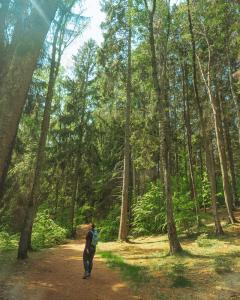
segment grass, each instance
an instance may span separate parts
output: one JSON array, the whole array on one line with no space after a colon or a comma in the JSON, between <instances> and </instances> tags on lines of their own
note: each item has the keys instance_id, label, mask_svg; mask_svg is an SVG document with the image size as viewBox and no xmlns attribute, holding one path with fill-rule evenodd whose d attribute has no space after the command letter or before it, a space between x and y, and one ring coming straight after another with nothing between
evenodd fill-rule
<instances>
[{"instance_id":1,"label":"grass","mask_svg":"<svg viewBox=\"0 0 240 300\"><path fill-rule=\"evenodd\" d=\"M185 264L179 263L175 263L177 264L173 264L171 268L172 269L170 273L168 275L172 282L172 287L177 287L175 288L182 287L192 287L193 285L191 281L192 280L190 280L184 276L185 271L186 273L187 268Z\"/></svg>"},{"instance_id":2,"label":"grass","mask_svg":"<svg viewBox=\"0 0 240 300\"><path fill-rule=\"evenodd\" d=\"M232 271L232 261L231 259L227 257L219 256L214 259L214 268L215 272L220 274L224 273L228 273Z\"/></svg>"},{"instance_id":3,"label":"grass","mask_svg":"<svg viewBox=\"0 0 240 300\"><path fill-rule=\"evenodd\" d=\"M99 253L102 258L104 258L107 264L110 268L118 268L120 271L123 280L128 281L130 282L133 287L138 288L144 283L146 283L150 281L151 277L146 267L144 267L137 265L133 265L125 262L123 258L121 256L117 255L110 251L101 251Z\"/></svg>"},{"instance_id":4,"label":"grass","mask_svg":"<svg viewBox=\"0 0 240 300\"><path fill-rule=\"evenodd\" d=\"M196 241L199 247L211 247L215 244L214 243L211 239L208 238L208 234L204 233L202 234L201 234L197 237Z\"/></svg>"},{"instance_id":5,"label":"grass","mask_svg":"<svg viewBox=\"0 0 240 300\"><path fill-rule=\"evenodd\" d=\"M163 235L137 238L130 243L120 243L116 242L104 243L100 243L100 249L104 252L111 253L111 257L118 257L120 261L110 262L114 265L128 265L135 266L135 269L146 270L149 276L153 278L148 284L141 280L141 271L139 283L143 282L141 293L146 296L142 299L169 299L173 300L200 299L217 299L224 294L225 299L230 299L232 293L240 294L240 285L237 289L240 273L240 242L239 238L240 228L239 224L224 226L225 235L218 237L214 234L214 224L212 223L205 228L201 228L201 231L194 232L190 238L184 234L180 236L182 246L184 251L174 256L168 255L169 251L169 247L167 235ZM155 291L156 297L148 298L149 293ZM124 276L127 281L128 277ZM205 217L208 218L208 213Z\"/></svg>"}]
</instances>

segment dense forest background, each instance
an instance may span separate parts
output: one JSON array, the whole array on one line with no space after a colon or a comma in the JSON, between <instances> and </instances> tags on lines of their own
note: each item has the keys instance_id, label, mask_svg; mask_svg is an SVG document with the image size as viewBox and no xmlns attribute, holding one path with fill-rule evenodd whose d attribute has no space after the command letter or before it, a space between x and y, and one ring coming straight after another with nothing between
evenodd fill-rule
<instances>
[{"instance_id":1,"label":"dense forest background","mask_svg":"<svg viewBox=\"0 0 240 300\"><path fill-rule=\"evenodd\" d=\"M168 232L171 254L182 250L177 234L184 232L190 233L202 227L200 215L210 211L215 225L215 234L222 235L223 230L218 212L220 208L226 210L230 224L235 222L234 211L240 204L240 77L239 71L240 50L240 8L238 0L186 0L176 5L167 0L102 0L102 9L107 19L102 25L104 40L100 47L91 39L83 45L74 56L74 70L68 72L61 66L61 58L68 45L83 32L89 20L81 15L82 1L76 0L31 1L27 0L1 0L0 5L0 217L1 234L6 240L14 236L16 241L20 239L18 257L25 258L29 249L61 241L66 235L74 237L77 225L93 221L97 223L102 240L120 239L126 241L131 236L156 234Z\"/></svg>"}]
</instances>

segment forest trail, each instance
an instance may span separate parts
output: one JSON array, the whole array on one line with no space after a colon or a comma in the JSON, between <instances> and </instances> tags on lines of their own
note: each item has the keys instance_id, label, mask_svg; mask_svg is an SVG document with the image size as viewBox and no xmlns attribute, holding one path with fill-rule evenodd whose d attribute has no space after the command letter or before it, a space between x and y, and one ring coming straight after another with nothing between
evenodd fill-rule
<instances>
[{"instance_id":1,"label":"forest trail","mask_svg":"<svg viewBox=\"0 0 240 300\"><path fill-rule=\"evenodd\" d=\"M5 292L0 298L2 300L79 300L120 300L141 299L133 296L129 288L121 280L117 272L113 270L108 269L98 256L95 257L92 277L86 280L82 279L83 272L82 255L84 244L84 239L82 238L61 246L33 254L29 260L25 262L20 262L12 276L8 278L5 284Z\"/></svg>"}]
</instances>

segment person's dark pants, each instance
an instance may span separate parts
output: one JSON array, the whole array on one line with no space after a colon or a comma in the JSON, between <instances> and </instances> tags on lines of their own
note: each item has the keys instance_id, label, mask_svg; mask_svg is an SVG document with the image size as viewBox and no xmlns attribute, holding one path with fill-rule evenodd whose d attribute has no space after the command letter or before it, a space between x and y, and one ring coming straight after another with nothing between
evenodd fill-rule
<instances>
[{"instance_id":1,"label":"person's dark pants","mask_svg":"<svg viewBox=\"0 0 240 300\"><path fill-rule=\"evenodd\" d=\"M83 255L83 261L85 272L86 273L92 274L91 273L93 265L93 260L95 253L95 249L96 251L95 247L91 246L90 245L89 253L87 253L86 249L84 250Z\"/></svg>"}]
</instances>

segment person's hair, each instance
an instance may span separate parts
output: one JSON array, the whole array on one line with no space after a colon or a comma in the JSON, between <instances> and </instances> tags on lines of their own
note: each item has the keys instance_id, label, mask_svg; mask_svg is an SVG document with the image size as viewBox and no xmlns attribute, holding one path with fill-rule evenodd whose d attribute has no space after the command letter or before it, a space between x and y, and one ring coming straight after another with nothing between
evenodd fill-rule
<instances>
[{"instance_id":1,"label":"person's hair","mask_svg":"<svg viewBox=\"0 0 240 300\"><path fill-rule=\"evenodd\" d=\"M93 223L91 223L91 227L94 229L95 228L95 224Z\"/></svg>"}]
</instances>

